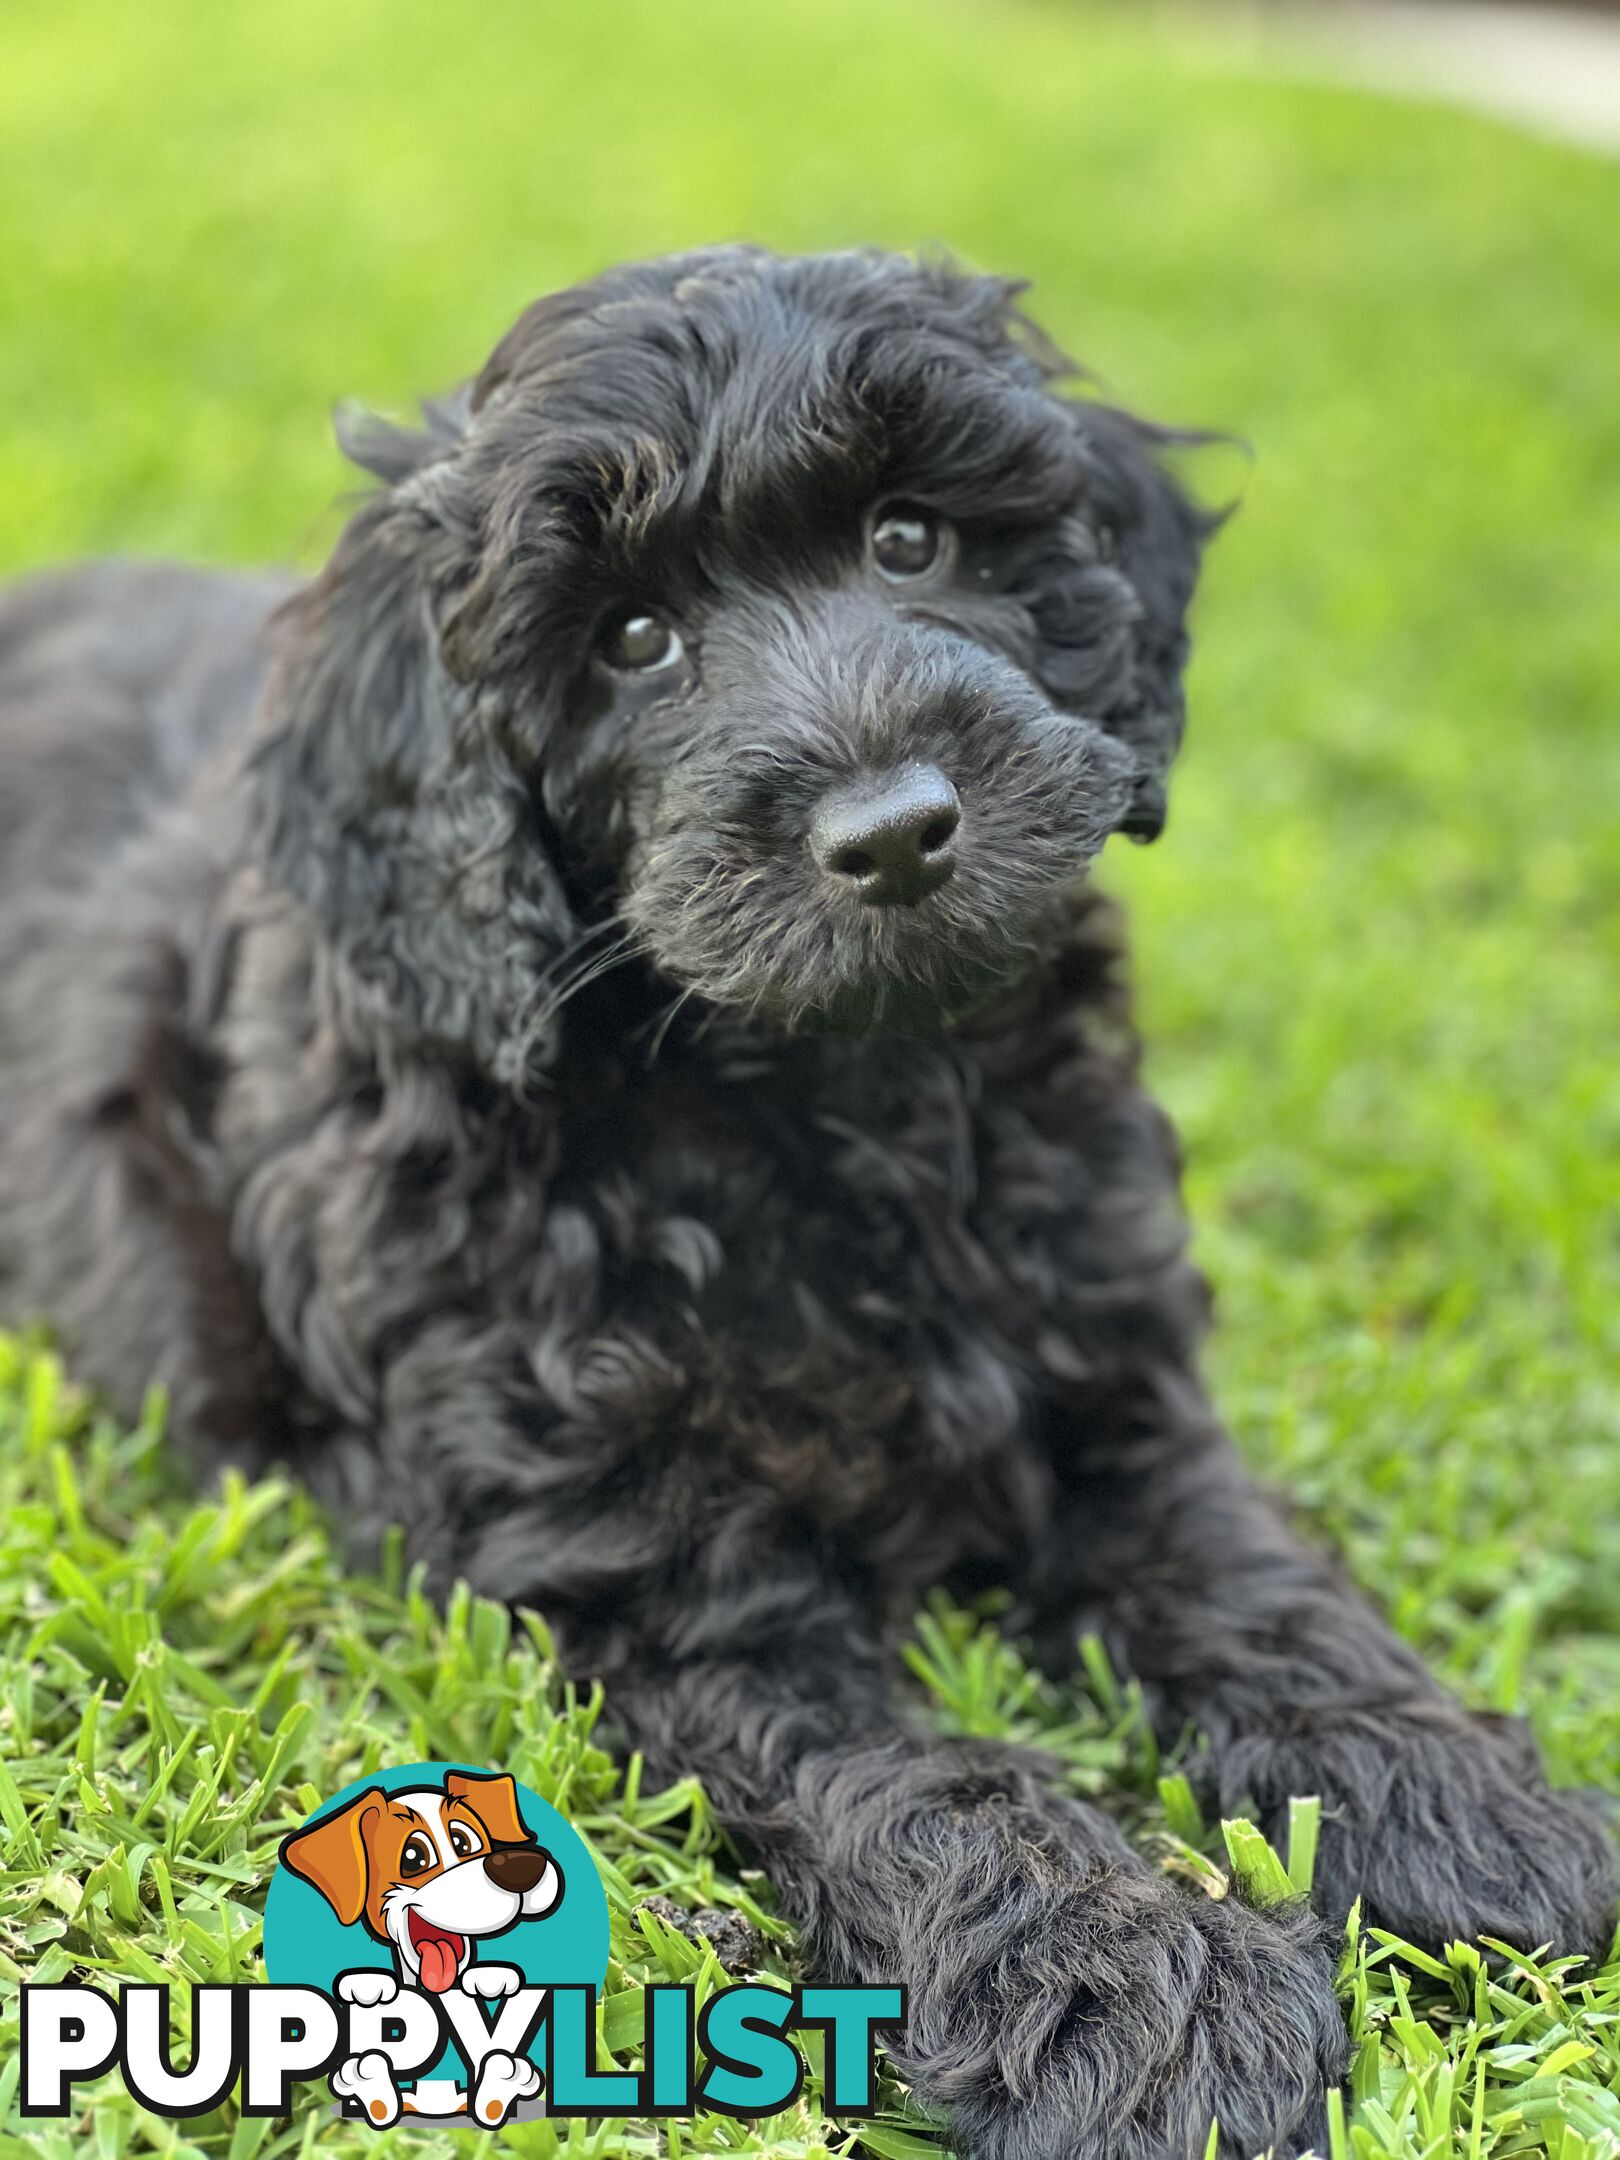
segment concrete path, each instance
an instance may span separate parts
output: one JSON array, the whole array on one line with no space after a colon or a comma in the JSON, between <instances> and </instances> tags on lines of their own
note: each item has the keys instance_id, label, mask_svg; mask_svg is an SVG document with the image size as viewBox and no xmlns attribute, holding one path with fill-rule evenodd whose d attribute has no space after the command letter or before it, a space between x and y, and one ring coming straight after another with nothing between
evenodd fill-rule
<instances>
[{"instance_id":1,"label":"concrete path","mask_svg":"<svg viewBox=\"0 0 1620 2160\"><path fill-rule=\"evenodd\" d=\"M1276 60L1304 64L1398 94L1437 97L1494 112L1546 133L1620 155L1620 12L1501 3L1497 0L1318 0L1318 4L1280 5L1274 3L1246 11L1249 23Z\"/></svg>"}]
</instances>

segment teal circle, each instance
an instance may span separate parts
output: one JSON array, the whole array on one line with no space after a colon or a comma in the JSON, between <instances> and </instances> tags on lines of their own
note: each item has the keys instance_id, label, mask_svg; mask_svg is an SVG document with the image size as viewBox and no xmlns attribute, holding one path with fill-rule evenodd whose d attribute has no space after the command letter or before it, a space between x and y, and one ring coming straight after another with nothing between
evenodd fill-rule
<instances>
[{"instance_id":1,"label":"teal circle","mask_svg":"<svg viewBox=\"0 0 1620 2160\"><path fill-rule=\"evenodd\" d=\"M502 1932L477 1938L481 1960L517 1966L529 1984L544 1987L574 1985L600 1987L605 1977L609 1951L608 1904L600 1875L584 1840L553 1806L524 1784L515 1783L522 1822L557 1864L563 1879L563 1896L546 1918L518 1921ZM263 1925L263 1958L268 1981L314 1987L331 1996L338 1974L359 1969L397 1970L389 1946L375 1939L360 1922L345 1927L319 1891L279 1861L268 1889ZM488 1778L488 1767L469 1763L421 1762L383 1769L351 1782L307 1818L304 1829L334 1814L367 1791L440 1787L451 1770ZM419 2076L467 2078L467 2068L458 2051L449 2045ZM530 2055L543 2070L543 2049L538 2038Z\"/></svg>"}]
</instances>

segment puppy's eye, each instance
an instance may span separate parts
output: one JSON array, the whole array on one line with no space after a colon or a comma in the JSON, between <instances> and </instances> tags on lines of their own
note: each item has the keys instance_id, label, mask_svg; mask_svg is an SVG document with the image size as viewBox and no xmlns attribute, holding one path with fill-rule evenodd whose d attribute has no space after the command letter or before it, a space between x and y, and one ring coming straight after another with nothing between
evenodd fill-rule
<instances>
[{"instance_id":1,"label":"puppy's eye","mask_svg":"<svg viewBox=\"0 0 1620 2160\"><path fill-rule=\"evenodd\" d=\"M621 619L606 631L599 644L600 656L611 669L628 673L650 673L670 668L679 662L684 653L683 641L672 626L657 616L646 613L635 613Z\"/></svg>"},{"instance_id":2,"label":"puppy's eye","mask_svg":"<svg viewBox=\"0 0 1620 2160\"><path fill-rule=\"evenodd\" d=\"M419 1874L432 1867L436 1856L428 1840L421 1835L413 1834L406 1842L401 1852L400 1865L401 1875L408 1876Z\"/></svg>"},{"instance_id":3,"label":"puppy's eye","mask_svg":"<svg viewBox=\"0 0 1620 2160\"><path fill-rule=\"evenodd\" d=\"M458 1857L465 1858L479 1850L478 1840L473 1832L463 1823L458 1821L450 1823L449 1832L449 1840L452 1848Z\"/></svg>"},{"instance_id":4,"label":"puppy's eye","mask_svg":"<svg viewBox=\"0 0 1620 2160\"><path fill-rule=\"evenodd\" d=\"M872 562L881 575L896 582L918 579L933 570L947 553L952 538L950 526L923 507L905 502L884 506L873 519L869 543Z\"/></svg>"}]
</instances>

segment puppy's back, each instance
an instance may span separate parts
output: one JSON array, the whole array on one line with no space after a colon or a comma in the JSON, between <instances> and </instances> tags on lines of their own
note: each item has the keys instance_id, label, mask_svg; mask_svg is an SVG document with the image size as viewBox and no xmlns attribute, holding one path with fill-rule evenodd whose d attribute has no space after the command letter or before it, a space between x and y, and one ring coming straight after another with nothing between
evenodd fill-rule
<instances>
[{"instance_id":1,"label":"puppy's back","mask_svg":"<svg viewBox=\"0 0 1620 2160\"><path fill-rule=\"evenodd\" d=\"M182 792L211 746L245 726L269 660L262 629L270 613L294 588L289 577L200 571L167 565L108 561L33 577L0 592L0 909L31 894L78 887L101 871L123 843Z\"/></svg>"},{"instance_id":2,"label":"puppy's back","mask_svg":"<svg viewBox=\"0 0 1620 2160\"><path fill-rule=\"evenodd\" d=\"M225 1223L212 1212L195 1166L211 1074L190 1031L213 899L233 857L228 815L206 785L211 752L245 729L269 661L262 627L292 581L110 562L31 580L0 594L0 1325L47 1317L82 1375L128 1416L154 1379L168 1388L181 1426L252 1438L271 1398L264 1328L233 1268Z\"/></svg>"}]
</instances>

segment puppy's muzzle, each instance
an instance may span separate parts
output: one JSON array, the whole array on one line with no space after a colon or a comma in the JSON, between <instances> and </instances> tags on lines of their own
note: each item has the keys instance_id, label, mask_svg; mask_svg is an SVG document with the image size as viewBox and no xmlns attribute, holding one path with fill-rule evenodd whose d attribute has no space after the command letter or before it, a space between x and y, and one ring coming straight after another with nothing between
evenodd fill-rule
<instances>
[{"instance_id":1,"label":"puppy's muzzle","mask_svg":"<svg viewBox=\"0 0 1620 2160\"><path fill-rule=\"evenodd\" d=\"M910 762L889 773L866 777L825 797L812 817L809 837L812 854L828 879L868 904L913 906L943 885L955 871L963 810L955 785L935 766Z\"/></svg>"}]
</instances>

